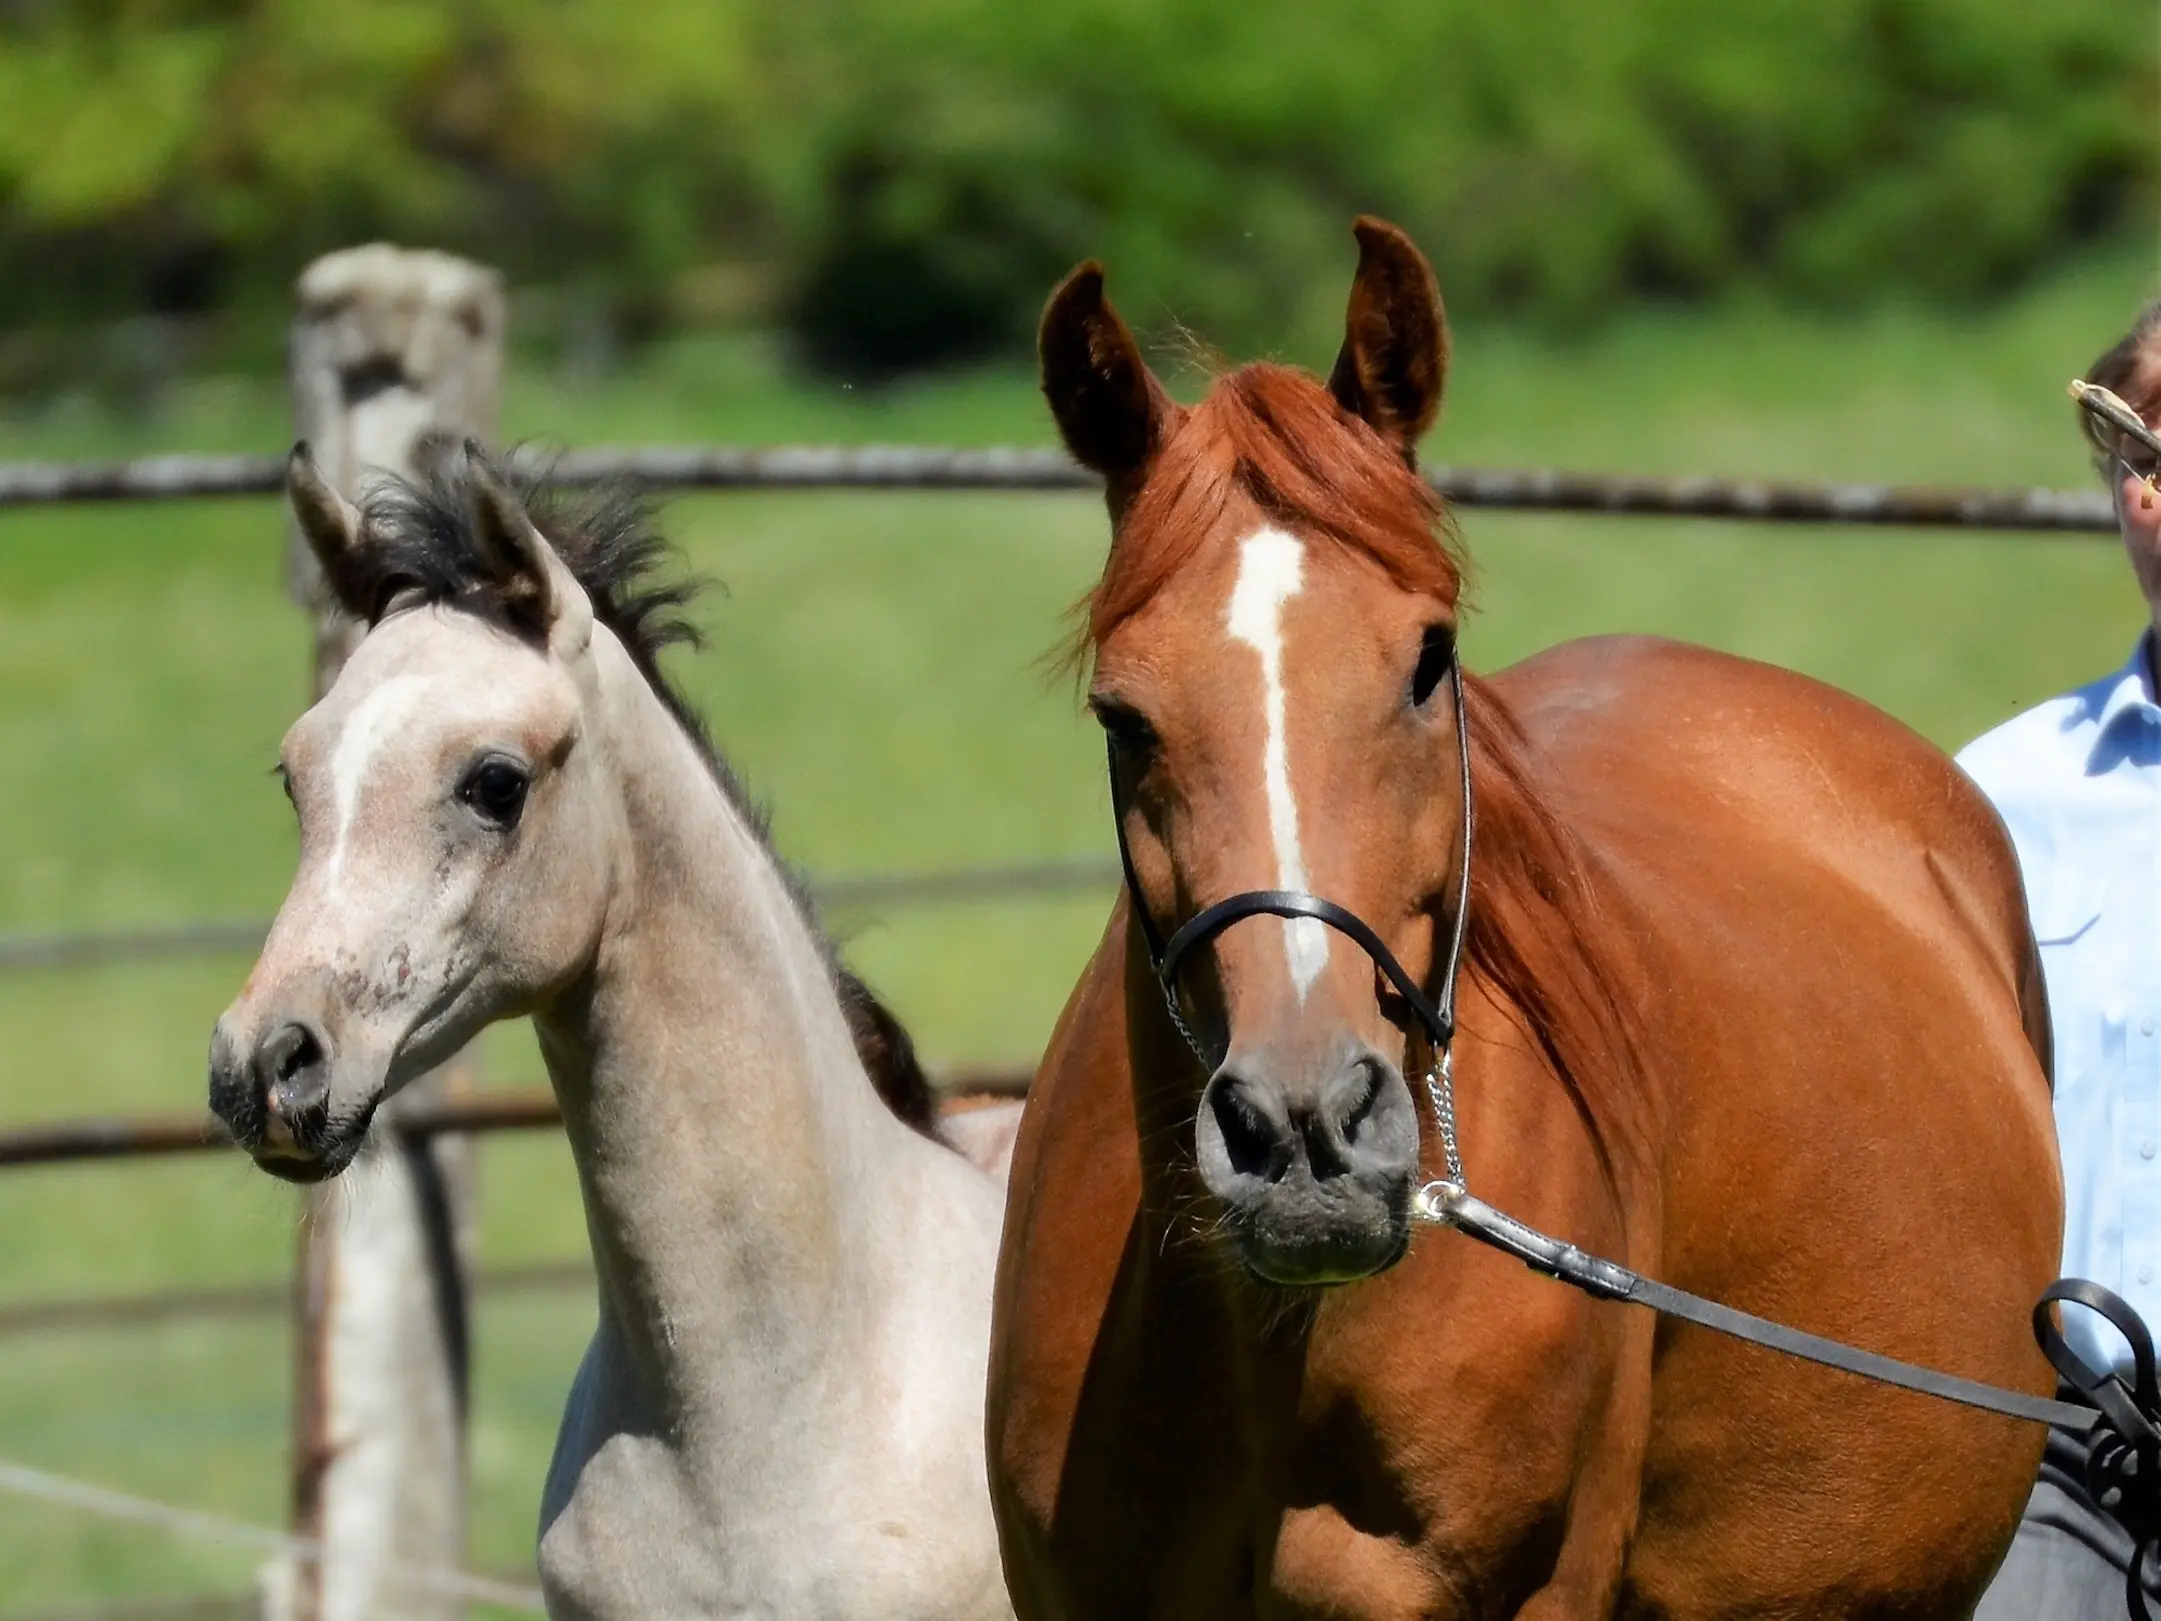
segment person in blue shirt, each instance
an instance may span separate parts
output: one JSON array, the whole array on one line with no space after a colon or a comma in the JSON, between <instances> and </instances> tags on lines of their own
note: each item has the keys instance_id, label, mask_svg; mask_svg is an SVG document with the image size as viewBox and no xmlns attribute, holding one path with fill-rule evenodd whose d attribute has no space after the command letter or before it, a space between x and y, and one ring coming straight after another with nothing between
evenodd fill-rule
<instances>
[{"instance_id":1,"label":"person in blue shirt","mask_svg":"<svg viewBox=\"0 0 2161 1621\"><path fill-rule=\"evenodd\" d=\"M1968 745L1958 761L1996 806L2016 848L2045 977L2054 1035L2054 1104L2067 1201L2062 1271L2112 1288L2161 1333L2161 703L2157 703L2156 625L2161 625L2161 497L2149 481L2156 472L2153 453L2080 412L2100 474L2113 493L2122 539L2152 620L2121 668L2023 713ZM1976 1621L2114 1621L2123 1616L2131 1539L2089 1496L2083 1484L2085 1449L2078 1437L2051 1431L2040 1475L2011 1551L1976 1612ZM2087 379L2120 395L2151 424L2161 425L2161 301L2093 365ZM2129 1362L2123 1341L2084 1310L2064 1308L2066 1338L2095 1366ZM2141 1578L2161 1596L2161 1574L2148 1569Z\"/></svg>"}]
</instances>

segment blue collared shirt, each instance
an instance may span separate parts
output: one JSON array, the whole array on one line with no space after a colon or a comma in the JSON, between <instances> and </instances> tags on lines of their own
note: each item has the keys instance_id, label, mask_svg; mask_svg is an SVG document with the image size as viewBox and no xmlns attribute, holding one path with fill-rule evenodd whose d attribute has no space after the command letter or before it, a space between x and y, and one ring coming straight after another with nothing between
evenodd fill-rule
<instances>
[{"instance_id":1,"label":"blue collared shirt","mask_svg":"<svg viewBox=\"0 0 2161 1621\"><path fill-rule=\"evenodd\" d=\"M2063 1270L2114 1289L2161 1334L2161 1022L2161 707L2156 701L2149 630L2122 669L2020 715L1969 744L1957 760L1997 807L2014 841L2043 965L2054 1033L2054 1106L2067 1199ZM2064 1311L2071 1344L2092 1362L2127 1360L2122 1341L2085 1310Z\"/></svg>"}]
</instances>

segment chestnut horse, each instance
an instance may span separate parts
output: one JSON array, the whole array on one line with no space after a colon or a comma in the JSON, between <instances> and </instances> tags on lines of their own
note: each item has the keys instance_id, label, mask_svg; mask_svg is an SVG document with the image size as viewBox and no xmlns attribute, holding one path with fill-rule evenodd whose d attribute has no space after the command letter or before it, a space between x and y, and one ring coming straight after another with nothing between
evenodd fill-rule
<instances>
[{"instance_id":1,"label":"chestnut horse","mask_svg":"<svg viewBox=\"0 0 2161 1621\"><path fill-rule=\"evenodd\" d=\"M2057 1259L2062 1199L2051 1130L2045 1003L2013 853L1988 805L1938 750L1866 704L1795 674L1672 642L1616 637L1561 646L1482 681L1458 673L1461 557L1412 451L1439 408L1448 341L1431 269L1395 228L1364 220L1345 342L1328 382L1271 364L1233 370L1189 409L1164 393L1086 264L1053 294L1040 331L1044 389L1069 449L1106 478L1113 543L1084 628L1130 881L1052 1039L1020 1130L998 1279L987 1416L993 1492L1009 1584L1021 1617L1947 1617L1967 1614L2005 1549L2036 1471L2041 1428L1873 1384L1573 1291L1445 1230L1409 1237L1412 1193L1445 1159L1405 1080L1433 1062L1403 999L1352 939L1311 918L1245 917L1184 957L1174 1014L1152 974L1151 947L1223 897L1262 888L1309 892L1356 913L1431 995L1460 907L1468 906L1454 1113L1471 1189L1534 1226L1692 1291L1863 1347L2039 1394L2052 1384L2027 1318ZM1460 890L1459 680L1473 777L1475 848L1467 904Z\"/></svg>"}]
</instances>

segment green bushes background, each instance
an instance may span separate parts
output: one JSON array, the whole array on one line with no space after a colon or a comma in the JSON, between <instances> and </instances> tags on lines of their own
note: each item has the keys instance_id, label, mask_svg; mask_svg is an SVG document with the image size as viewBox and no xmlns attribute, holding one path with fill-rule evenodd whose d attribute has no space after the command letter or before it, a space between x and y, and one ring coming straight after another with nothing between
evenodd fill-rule
<instances>
[{"instance_id":1,"label":"green bushes background","mask_svg":"<svg viewBox=\"0 0 2161 1621\"><path fill-rule=\"evenodd\" d=\"M1383 211L1420 235L1456 305L1572 323L1634 296L1691 296L1757 287L1836 305L1891 292L1963 300L1994 293L2141 214L2154 169L2155 28L2137 0L773 0L18 0L0 9L0 295L10 324L267 300L313 252L375 234L454 247L500 264L521 282L578 288L630 322L780 321L826 367L869 376L1023 345L1048 281L1082 255L1102 255L1138 316L1181 319L1225 344L1275 341L1337 312L1351 212Z\"/></svg>"}]
</instances>

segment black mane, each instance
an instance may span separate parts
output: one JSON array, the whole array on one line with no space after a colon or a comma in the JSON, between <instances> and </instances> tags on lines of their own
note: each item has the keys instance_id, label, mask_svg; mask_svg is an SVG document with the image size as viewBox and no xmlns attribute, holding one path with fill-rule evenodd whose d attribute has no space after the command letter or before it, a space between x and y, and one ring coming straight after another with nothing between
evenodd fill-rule
<instances>
[{"instance_id":1,"label":"black mane","mask_svg":"<svg viewBox=\"0 0 2161 1621\"><path fill-rule=\"evenodd\" d=\"M628 481L580 488L555 482L548 470L527 465L495 470L517 494L531 520L588 595L596 621L614 633L657 698L690 739L719 787L772 858L828 966L860 1055L878 1093L899 1118L926 1134L935 1134L935 1097L903 1025L840 959L805 880L772 846L769 816L718 749L700 716L661 669L660 655L671 646L702 647L704 638L685 612L709 582L678 569L679 554L657 527L653 503L642 489ZM465 443L447 435L430 435L416 448L417 477L382 480L361 502L365 538L346 553L337 586L343 601L371 604L370 626L391 609L417 600L477 614L531 641L544 634L521 613L521 600L476 532Z\"/></svg>"},{"instance_id":2,"label":"black mane","mask_svg":"<svg viewBox=\"0 0 2161 1621\"><path fill-rule=\"evenodd\" d=\"M698 744L739 805L752 810L696 714L660 671L659 657L670 645L703 646L703 636L683 612L708 582L670 569L678 554L657 528L651 500L628 481L579 488L555 482L547 469L522 464L507 470L489 465L518 496L532 521L589 596L596 619L616 635L657 695ZM349 551L337 585L345 602L372 604L371 625L395 602L413 597L475 613L533 640L542 632L520 615L520 601L476 533L465 442L439 434L423 438L414 455L421 472L414 478L385 477L361 501L366 541Z\"/></svg>"}]
</instances>

